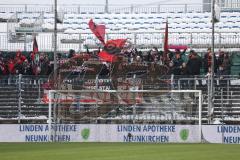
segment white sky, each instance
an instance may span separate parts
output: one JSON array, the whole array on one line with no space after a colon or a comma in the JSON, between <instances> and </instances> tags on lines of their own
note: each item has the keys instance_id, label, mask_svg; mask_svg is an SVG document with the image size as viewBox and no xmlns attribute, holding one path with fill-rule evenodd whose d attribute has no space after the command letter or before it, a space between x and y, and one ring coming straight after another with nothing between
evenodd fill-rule
<instances>
[{"instance_id":1,"label":"white sky","mask_svg":"<svg viewBox=\"0 0 240 160\"><path fill-rule=\"evenodd\" d=\"M172 3L179 4L185 3L189 4L194 3L202 3L202 0L109 0L109 4L144 4L155 3L159 2L161 4L168 4ZM0 0L0 4L53 4L54 2L54 0ZM105 0L58 0L58 3L61 4L104 4L105 2Z\"/></svg>"}]
</instances>

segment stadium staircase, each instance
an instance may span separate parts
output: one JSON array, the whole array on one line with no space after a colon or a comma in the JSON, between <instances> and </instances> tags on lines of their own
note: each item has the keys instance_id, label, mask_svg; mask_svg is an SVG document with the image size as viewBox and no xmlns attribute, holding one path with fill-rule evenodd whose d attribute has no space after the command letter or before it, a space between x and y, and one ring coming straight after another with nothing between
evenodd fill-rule
<instances>
[{"instance_id":1,"label":"stadium staircase","mask_svg":"<svg viewBox=\"0 0 240 160\"><path fill-rule=\"evenodd\" d=\"M223 85L215 84L215 93L213 99L214 108L211 111L211 118L213 121L213 123L219 124L222 122L226 124L239 124L240 120L240 106L239 108L240 102L240 94L239 89L240 91L240 85L238 84L231 84L232 79L231 81L225 81ZM208 90L207 85L203 86L197 86L197 89L199 89L203 91L203 100L202 111L203 123L207 121L208 117Z\"/></svg>"},{"instance_id":2,"label":"stadium staircase","mask_svg":"<svg viewBox=\"0 0 240 160\"><path fill-rule=\"evenodd\" d=\"M13 79L10 81L7 79L1 81L0 88L0 123L37 123L46 122L47 117L48 113L48 105L42 103L40 98L43 96L43 90L40 88L38 83L42 81L37 80L23 79L21 89L21 101L20 103L19 100L20 92L18 84L16 79ZM24 80L27 80L28 83L24 83ZM21 107L18 106L21 102ZM21 114L19 114L20 109L21 110Z\"/></svg>"},{"instance_id":3,"label":"stadium staircase","mask_svg":"<svg viewBox=\"0 0 240 160\"><path fill-rule=\"evenodd\" d=\"M232 124L236 123L239 124L240 118L240 106L239 108L240 102L240 94L239 89L240 91L240 86L238 85L231 85L230 84L229 89L226 87L219 87L215 88L217 89L215 96L214 103L214 117L216 118L223 119L224 121L224 122ZM221 88L222 90L222 95L221 92Z\"/></svg>"}]
</instances>

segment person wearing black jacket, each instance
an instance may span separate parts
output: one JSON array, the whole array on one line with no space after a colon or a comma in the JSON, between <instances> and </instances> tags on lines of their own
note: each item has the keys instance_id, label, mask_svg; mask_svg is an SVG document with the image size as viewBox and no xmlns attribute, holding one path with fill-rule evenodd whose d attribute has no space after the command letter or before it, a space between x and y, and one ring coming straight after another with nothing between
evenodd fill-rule
<instances>
[{"instance_id":1,"label":"person wearing black jacket","mask_svg":"<svg viewBox=\"0 0 240 160\"><path fill-rule=\"evenodd\" d=\"M194 50L191 50L190 53L189 59L187 63L187 68L189 76L190 75L200 75L200 71L202 64L201 58L200 58Z\"/></svg>"},{"instance_id":2,"label":"person wearing black jacket","mask_svg":"<svg viewBox=\"0 0 240 160\"><path fill-rule=\"evenodd\" d=\"M231 64L230 59L228 54L223 52L224 51L221 51L218 59L218 63L219 69L218 67L217 75L218 75L220 80L219 81L219 85L222 86L227 85L228 82L229 84L229 80L224 79L225 76L223 75L228 75L230 74Z\"/></svg>"},{"instance_id":3,"label":"person wearing black jacket","mask_svg":"<svg viewBox=\"0 0 240 160\"><path fill-rule=\"evenodd\" d=\"M182 75L182 71L183 59L182 60L181 56L179 52L177 53L176 53L175 57L172 61L173 65L173 74L176 75Z\"/></svg>"},{"instance_id":4,"label":"person wearing black jacket","mask_svg":"<svg viewBox=\"0 0 240 160\"><path fill-rule=\"evenodd\" d=\"M200 75L201 65L202 67L202 61L200 57L194 50L191 50L190 52L189 59L187 63L187 74L190 75L191 79L192 78L197 75ZM190 86L193 87L194 81L190 81ZM200 80L198 81L199 85L202 85L202 81Z\"/></svg>"}]
</instances>

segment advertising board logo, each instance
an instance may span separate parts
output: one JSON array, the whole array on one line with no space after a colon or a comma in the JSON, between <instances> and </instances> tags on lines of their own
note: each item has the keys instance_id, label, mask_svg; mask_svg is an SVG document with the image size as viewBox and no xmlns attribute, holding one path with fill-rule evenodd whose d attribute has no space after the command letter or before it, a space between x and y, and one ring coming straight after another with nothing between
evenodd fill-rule
<instances>
[{"instance_id":1,"label":"advertising board logo","mask_svg":"<svg viewBox=\"0 0 240 160\"><path fill-rule=\"evenodd\" d=\"M181 140L186 141L188 139L189 135L189 130L187 129L182 129L180 132L180 136Z\"/></svg>"},{"instance_id":2,"label":"advertising board logo","mask_svg":"<svg viewBox=\"0 0 240 160\"><path fill-rule=\"evenodd\" d=\"M85 128L81 131L81 135L84 140L88 140L90 133L90 129L89 128Z\"/></svg>"}]
</instances>

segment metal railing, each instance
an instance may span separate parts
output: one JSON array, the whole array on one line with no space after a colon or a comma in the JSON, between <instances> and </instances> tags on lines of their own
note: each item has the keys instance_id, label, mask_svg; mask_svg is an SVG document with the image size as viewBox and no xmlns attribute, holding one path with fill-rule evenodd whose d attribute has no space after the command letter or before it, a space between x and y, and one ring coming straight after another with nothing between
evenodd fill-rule
<instances>
[{"instance_id":1,"label":"metal railing","mask_svg":"<svg viewBox=\"0 0 240 160\"><path fill-rule=\"evenodd\" d=\"M108 8L108 13L151 13L172 12L180 12L184 13L189 12L201 12L203 11L201 2L198 4L150 4L138 5L134 4L122 5L109 5ZM47 12L52 13L54 10L54 6L49 4L1 4L0 7L0 12L12 12L10 13L19 12L23 13L32 12ZM69 13L74 13L79 14L88 12L89 13L105 13L105 5L103 4L71 4L59 4L59 10L60 12Z\"/></svg>"},{"instance_id":2,"label":"metal railing","mask_svg":"<svg viewBox=\"0 0 240 160\"><path fill-rule=\"evenodd\" d=\"M19 75L13 76L1 76L0 83L0 89L1 87L0 96L0 123L9 123L7 122L16 123L38 123L40 122L45 123L47 119L48 112L48 108L46 104L42 103L43 91L42 85L46 82L46 77L40 76L42 77L27 76Z\"/></svg>"},{"instance_id":3,"label":"metal railing","mask_svg":"<svg viewBox=\"0 0 240 160\"><path fill-rule=\"evenodd\" d=\"M0 82L1 91L0 92L0 108L1 112L0 117L0 121L14 121L14 123L23 123L27 121L29 123L36 123L37 121L46 122L47 118L48 106L48 102L43 103L44 95L43 84L49 81L47 76L24 76L14 75L10 76L1 77ZM203 118L208 116L207 107L207 78L206 76L196 76L192 77L184 76L176 76L166 75L166 76L157 78L158 83L155 81L149 82L146 78L134 76L132 77L127 77L119 79L119 85L127 84L130 90L137 87L139 89L166 90L202 90L203 96L203 101L202 112ZM214 108L212 118L221 118L222 122L230 124L235 121L239 122L240 112L239 106L240 102L239 98L240 94L239 90L240 86L240 81L239 76L216 76L214 81L215 85ZM63 90L73 90L79 86L88 90L95 86L101 89L101 87L107 86L116 81L107 79L97 78L93 76L82 78L78 76L74 76L65 78L62 84ZM187 100L189 96L193 102L198 98L191 94L184 93L179 97Z\"/></svg>"},{"instance_id":4,"label":"metal railing","mask_svg":"<svg viewBox=\"0 0 240 160\"><path fill-rule=\"evenodd\" d=\"M189 3L183 4L170 4L155 3L151 4L139 4L115 5L111 4L108 6L108 10L107 12L105 8L105 4L59 4L59 10L60 12L69 13L75 13L79 14L82 13L86 13L86 12L95 14L96 13L106 13L104 12L113 13L150 13L173 12L179 12L183 13L192 12L203 12L210 11L210 3L203 3L187 4ZM31 12L44 12L53 13L54 9L54 5L46 4L0 4L0 12L9 12L13 13L18 12L24 13ZM239 10L240 5L240 1L238 0L224 0L221 4L222 10L224 11Z\"/></svg>"},{"instance_id":5,"label":"metal railing","mask_svg":"<svg viewBox=\"0 0 240 160\"><path fill-rule=\"evenodd\" d=\"M91 49L96 49L100 47L100 44L96 38L92 33L68 34L59 33L57 43L57 51L62 52L66 52L70 50L68 49L73 49L77 51L85 51L85 46L87 46ZM133 46L140 49L148 49L154 47L161 48L164 40L164 32L147 32L143 33L137 32L127 32L123 33L113 32L106 34L107 39L122 38L127 38L131 41ZM206 50L206 48L210 47L211 41L211 36L208 32L204 33L185 32L183 33L169 32L169 44L180 45L186 45L194 49L201 49ZM19 40L13 41L10 39L10 35L7 35L7 33L0 33L0 47L2 51L14 51L18 50L25 51L32 51L32 33L23 33ZM226 33L220 32L222 33L215 33L215 44L216 48L226 48L231 51L239 50L240 44L240 33ZM37 41L40 52L48 52L54 50L53 45L53 33L39 33L37 37ZM78 43L72 42L66 43L66 41L83 41L83 43Z\"/></svg>"}]
</instances>

